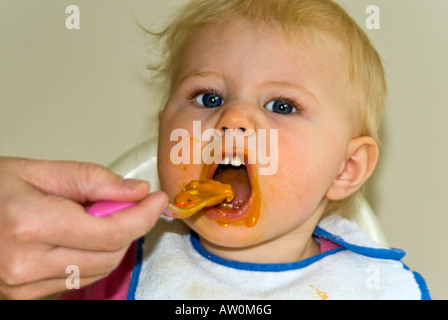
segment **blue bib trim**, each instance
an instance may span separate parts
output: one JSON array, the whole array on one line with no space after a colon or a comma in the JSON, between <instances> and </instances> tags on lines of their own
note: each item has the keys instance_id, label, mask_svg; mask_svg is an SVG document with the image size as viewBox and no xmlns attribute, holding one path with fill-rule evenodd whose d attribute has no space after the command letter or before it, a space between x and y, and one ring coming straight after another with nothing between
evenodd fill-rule
<instances>
[{"instance_id":1,"label":"blue bib trim","mask_svg":"<svg viewBox=\"0 0 448 320\"><path fill-rule=\"evenodd\" d=\"M314 235L327 239L342 246L343 247L355 253L369 257L374 258L384 259L388 259L400 261L406 254L404 250L393 248L379 248L365 247L352 244L345 241L342 237L334 235L321 228L317 226L314 232Z\"/></svg>"},{"instance_id":2,"label":"blue bib trim","mask_svg":"<svg viewBox=\"0 0 448 320\"><path fill-rule=\"evenodd\" d=\"M135 265L133 270L132 273L131 281L129 287L127 296L127 300L135 300L135 295L136 291L139 281L140 274L142 266L143 256L143 250L142 246L144 242L144 237L142 237L138 239L136 246L135 261Z\"/></svg>"},{"instance_id":3,"label":"blue bib trim","mask_svg":"<svg viewBox=\"0 0 448 320\"><path fill-rule=\"evenodd\" d=\"M219 257L210 253L203 248L200 243L197 234L192 231L190 235L190 240L193 247L200 255L209 260L217 264L227 267L235 269L247 271L270 272L278 272L294 270L300 269L306 267L315 262L325 257L338 252L345 250L345 248L336 248L300 261L291 263L277 264L263 264L251 263L228 260Z\"/></svg>"}]
</instances>

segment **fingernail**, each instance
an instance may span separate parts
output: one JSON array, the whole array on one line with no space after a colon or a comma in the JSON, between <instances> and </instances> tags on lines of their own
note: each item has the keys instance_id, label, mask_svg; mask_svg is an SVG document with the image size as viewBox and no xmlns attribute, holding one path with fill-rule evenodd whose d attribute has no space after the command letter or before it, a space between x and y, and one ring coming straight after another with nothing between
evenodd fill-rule
<instances>
[{"instance_id":1,"label":"fingernail","mask_svg":"<svg viewBox=\"0 0 448 320\"><path fill-rule=\"evenodd\" d=\"M146 185L149 183L147 182L142 180L129 178L130 179L126 179L122 180L122 185L124 185L124 186L132 189L136 189L142 186L142 185Z\"/></svg>"}]
</instances>

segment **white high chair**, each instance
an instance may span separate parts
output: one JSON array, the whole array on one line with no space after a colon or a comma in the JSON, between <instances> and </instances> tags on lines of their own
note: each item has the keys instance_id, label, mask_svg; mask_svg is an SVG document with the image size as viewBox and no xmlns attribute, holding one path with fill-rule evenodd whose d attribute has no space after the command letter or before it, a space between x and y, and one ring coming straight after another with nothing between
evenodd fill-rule
<instances>
[{"instance_id":1,"label":"white high chair","mask_svg":"<svg viewBox=\"0 0 448 320\"><path fill-rule=\"evenodd\" d=\"M109 168L113 171L127 178L136 178L145 180L150 182L151 186L151 191L155 191L161 189L157 171L157 137L152 137L127 151L110 164ZM355 216L353 220L359 227L362 230L378 243L387 246L387 241L384 233L372 209L366 200L363 198L359 211Z\"/></svg>"}]
</instances>

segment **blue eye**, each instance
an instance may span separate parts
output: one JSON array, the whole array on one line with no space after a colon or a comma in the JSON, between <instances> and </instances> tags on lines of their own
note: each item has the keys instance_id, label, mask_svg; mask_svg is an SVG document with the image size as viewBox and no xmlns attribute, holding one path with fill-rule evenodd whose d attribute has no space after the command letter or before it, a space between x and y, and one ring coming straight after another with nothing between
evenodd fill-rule
<instances>
[{"instance_id":1,"label":"blue eye","mask_svg":"<svg viewBox=\"0 0 448 320\"><path fill-rule=\"evenodd\" d=\"M270 111L281 114L287 114L291 113L296 112L294 106L287 102L282 100L272 100L265 105L265 108Z\"/></svg>"},{"instance_id":2,"label":"blue eye","mask_svg":"<svg viewBox=\"0 0 448 320\"><path fill-rule=\"evenodd\" d=\"M223 105L224 102L223 98L219 95L215 93L203 93L205 94L200 94L193 99L199 104L205 107L210 108L215 108Z\"/></svg>"}]
</instances>

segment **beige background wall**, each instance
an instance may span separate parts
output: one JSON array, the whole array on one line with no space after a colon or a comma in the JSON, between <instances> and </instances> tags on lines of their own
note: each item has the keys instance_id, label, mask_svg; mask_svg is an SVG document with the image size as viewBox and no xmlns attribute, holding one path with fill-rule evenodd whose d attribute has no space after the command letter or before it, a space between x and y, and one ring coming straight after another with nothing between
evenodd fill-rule
<instances>
[{"instance_id":1,"label":"beige background wall","mask_svg":"<svg viewBox=\"0 0 448 320\"><path fill-rule=\"evenodd\" d=\"M157 1L153 0L79 0L75 1L55 0L0 0L0 154L47 159L69 159L98 162L106 165L117 156L149 134L154 111L158 107L158 96L149 86L144 68L147 58L144 37L135 25L134 15L144 22L162 21L167 7L173 7L182 0ZM372 0L339 0L366 31L384 59L390 91L383 129L384 144L378 169L368 186L368 197L382 224L391 246L404 248L408 254L404 262L426 277L434 299L447 299L448 275L448 135L448 96L448 2L444 0ZM67 30L65 26L65 8L72 3L80 7L81 21L80 30ZM365 29L366 7L372 3L380 8L380 30Z\"/></svg>"}]
</instances>

